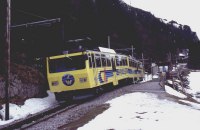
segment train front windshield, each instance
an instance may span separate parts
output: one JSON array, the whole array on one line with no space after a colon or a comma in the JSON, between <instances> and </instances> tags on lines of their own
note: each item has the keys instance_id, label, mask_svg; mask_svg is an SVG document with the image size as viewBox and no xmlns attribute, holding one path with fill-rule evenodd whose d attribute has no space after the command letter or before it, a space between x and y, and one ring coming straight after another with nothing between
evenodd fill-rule
<instances>
[{"instance_id":1,"label":"train front windshield","mask_svg":"<svg viewBox=\"0 0 200 130\"><path fill-rule=\"evenodd\" d=\"M77 56L67 57L55 59L49 59L49 72L51 73L55 73L62 72L71 71L85 69L86 65L85 64L86 56L84 55L81 55Z\"/></svg>"}]
</instances>

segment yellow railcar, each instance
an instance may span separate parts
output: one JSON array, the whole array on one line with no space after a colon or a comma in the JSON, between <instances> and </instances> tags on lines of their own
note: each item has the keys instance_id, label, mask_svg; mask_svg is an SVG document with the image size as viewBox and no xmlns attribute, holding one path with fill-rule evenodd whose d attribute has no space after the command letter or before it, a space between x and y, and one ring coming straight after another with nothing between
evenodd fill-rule
<instances>
[{"instance_id":1,"label":"yellow railcar","mask_svg":"<svg viewBox=\"0 0 200 130\"><path fill-rule=\"evenodd\" d=\"M112 53L104 52L92 51L89 50L85 51L73 53L60 55L57 56L47 57L47 77L50 89L50 91L56 93L56 100L66 100L64 99L72 97L75 92L79 92L82 90L98 90L102 86L109 84L113 86L117 85L122 81L132 81L136 82L143 79L143 70L141 62L138 61L129 56Z\"/></svg>"}]
</instances>

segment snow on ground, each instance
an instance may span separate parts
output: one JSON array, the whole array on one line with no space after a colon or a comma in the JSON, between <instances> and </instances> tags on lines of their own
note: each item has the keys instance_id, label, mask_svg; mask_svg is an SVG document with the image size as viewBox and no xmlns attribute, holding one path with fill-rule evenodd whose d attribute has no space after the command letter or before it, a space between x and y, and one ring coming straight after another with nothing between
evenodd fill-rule
<instances>
[{"instance_id":1,"label":"snow on ground","mask_svg":"<svg viewBox=\"0 0 200 130\"><path fill-rule=\"evenodd\" d=\"M159 76L157 75L153 75L152 79L153 78L159 78Z\"/></svg>"},{"instance_id":2,"label":"snow on ground","mask_svg":"<svg viewBox=\"0 0 200 130\"><path fill-rule=\"evenodd\" d=\"M199 130L200 128L198 120L200 116L200 105L198 104L187 101L184 100L185 96L177 92L170 87L166 86L166 91L170 94L184 99L179 101L184 102L182 103L189 104L189 106L166 100L160 100L155 94L145 93L139 93L141 92L135 93L127 94L123 96L119 97L107 102L112 106L87 124L78 129L80 130L94 130L92 129L99 130L108 129L125 130L129 129L138 130L160 130L177 129L186 130L190 129L195 130ZM45 98L35 98L26 100L25 105L19 106L14 104L10 104L10 115L12 119L5 121L0 121L0 125L6 124L15 120L19 119L38 112L57 104L55 97L53 93L48 92L49 96ZM189 76L191 90L193 93L200 92L200 87L198 84L200 77L200 72L191 72ZM152 80L153 75L145 75L145 81ZM0 113L4 118L5 105L1 111L0 109Z\"/></svg>"},{"instance_id":3,"label":"snow on ground","mask_svg":"<svg viewBox=\"0 0 200 130\"><path fill-rule=\"evenodd\" d=\"M191 72L188 77L189 81L189 85L190 89L186 89L186 92L193 95L194 97L193 98L199 102L200 102L200 83L199 85L200 77L200 72Z\"/></svg>"},{"instance_id":4,"label":"snow on ground","mask_svg":"<svg viewBox=\"0 0 200 130\"><path fill-rule=\"evenodd\" d=\"M165 91L171 95L181 98L186 98L188 97L183 94L179 92L178 92L169 86L165 85Z\"/></svg>"},{"instance_id":5,"label":"snow on ground","mask_svg":"<svg viewBox=\"0 0 200 130\"><path fill-rule=\"evenodd\" d=\"M200 106L195 105L195 107L183 105L178 103L166 100L159 100L155 94L146 93L142 93L138 92L138 93L127 94L123 96L119 97L107 102L111 107L82 127L77 130L106 130L110 129L123 130L160 130L170 130L168 129L186 130L190 129L195 130L199 130L200 128L199 123L200 111L196 108L200 109Z\"/></svg>"},{"instance_id":6,"label":"snow on ground","mask_svg":"<svg viewBox=\"0 0 200 130\"><path fill-rule=\"evenodd\" d=\"M188 77L190 83L189 84L190 88L192 93L194 94L199 92L200 94L200 83L199 85L200 77L200 72L191 72Z\"/></svg>"},{"instance_id":7,"label":"snow on ground","mask_svg":"<svg viewBox=\"0 0 200 130\"><path fill-rule=\"evenodd\" d=\"M200 98L195 97L198 96L200 97L200 87L199 83L200 77L200 72L190 72L189 77L188 75L189 85L190 88L189 89L185 89L186 93L188 93L194 96L193 99L194 99L199 102L200 102ZM165 84L165 88L166 92L172 95L182 98L186 98L184 95L176 91L170 87L166 85ZM168 83L171 84L172 84L172 81L171 80L167 80ZM176 82L180 82L180 80L175 80Z\"/></svg>"},{"instance_id":8,"label":"snow on ground","mask_svg":"<svg viewBox=\"0 0 200 130\"><path fill-rule=\"evenodd\" d=\"M200 110L199 107L200 109L200 104L199 104L185 100L180 100L180 101L185 103L188 104L194 108L198 110Z\"/></svg>"},{"instance_id":9,"label":"snow on ground","mask_svg":"<svg viewBox=\"0 0 200 130\"><path fill-rule=\"evenodd\" d=\"M150 74L145 74L144 76L144 80L141 82L146 82L152 80L152 75Z\"/></svg>"},{"instance_id":10,"label":"snow on ground","mask_svg":"<svg viewBox=\"0 0 200 130\"><path fill-rule=\"evenodd\" d=\"M137 93L127 94L123 96L114 99L108 102L111 107L82 127L77 130L91 130L93 129L98 130L109 129L124 130L128 129L139 130L162 130L177 129L186 130L190 129L195 130L199 130L200 128L198 120L200 115L200 104L199 104L184 100L179 100L182 102L189 105L180 104L176 102L165 100L160 100L155 94L143 93ZM191 92L192 91L195 93L200 91L200 86L198 85L198 81L200 78L200 72L191 72L189 76ZM183 99L188 97L178 92L166 85L165 88L166 92L170 94L178 97ZM151 80L152 75L145 75L145 80Z\"/></svg>"},{"instance_id":11,"label":"snow on ground","mask_svg":"<svg viewBox=\"0 0 200 130\"><path fill-rule=\"evenodd\" d=\"M146 74L145 72L144 79L142 82L146 82L151 80L154 79L159 78L159 76L158 75Z\"/></svg>"},{"instance_id":12,"label":"snow on ground","mask_svg":"<svg viewBox=\"0 0 200 130\"><path fill-rule=\"evenodd\" d=\"M172 84L174 83L170 80L167 80L167 83Z\"/></svg>"},{"instance_id":13,"label":"snow on ground","mask_svg":"<svg viewBox=\"0 0 200 130\"><path fill-rule=\"evenodd\" d=\"M42 98L35 98L29 99L25 101L24 105L21 106L13 104L10 103L9 108L10 106L10 117L11 119L7 121L0 121L0 125L3 125L11 122L18 119L23 118L31 114L33 114L39 112L52 106L56 104L58 102L55 99L55 97L53 93L49 92L48 93L48 97ZM5 113L5 105L3 105L3 109L1 111L0 109L0 113L3 117L4 119Z\"/></svg>"}]
</instances>

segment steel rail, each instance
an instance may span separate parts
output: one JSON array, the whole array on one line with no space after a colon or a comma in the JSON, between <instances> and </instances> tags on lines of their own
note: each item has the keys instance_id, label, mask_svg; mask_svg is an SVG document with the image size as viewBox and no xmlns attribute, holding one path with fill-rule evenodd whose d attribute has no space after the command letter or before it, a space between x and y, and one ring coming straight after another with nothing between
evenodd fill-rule
<instances>
[{"instance_id":1,"label":"steel rail","mask_svg":"<svg viewBox=\"0 0 200 130\"><path fill-rule=\"evenodd\" d=\"M88 98L86 99L78 100L70 103L64 102L58 104L51 108L47 109L44 110L35 114L29 116L25 118L17 120L9 124L4 125L0 126L0 130L4 130L17 129L25 129L30 127L38 123L46 120L55 116L56 115L61 113L72 109L87 102L92 100L96 98Z\"/></svg>"}]
</instances>

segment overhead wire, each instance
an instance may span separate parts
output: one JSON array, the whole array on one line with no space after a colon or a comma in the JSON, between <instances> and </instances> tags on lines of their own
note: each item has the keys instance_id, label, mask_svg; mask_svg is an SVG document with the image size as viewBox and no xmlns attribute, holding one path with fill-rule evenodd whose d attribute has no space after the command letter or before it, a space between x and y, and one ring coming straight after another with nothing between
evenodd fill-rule
<instances>
[{"instance_id":1,"label":"overhead wire","mask_svg":"<svg viewBox=\"0 0 200 130\"><path fill-rule=\"evenodd\" d=\"M35 17L40 18L44 20L47 20L48 18L42 16L32 13L19 9L13 9L17 11L25 14L28 15Z\"/></svg>"}]
</instances>

